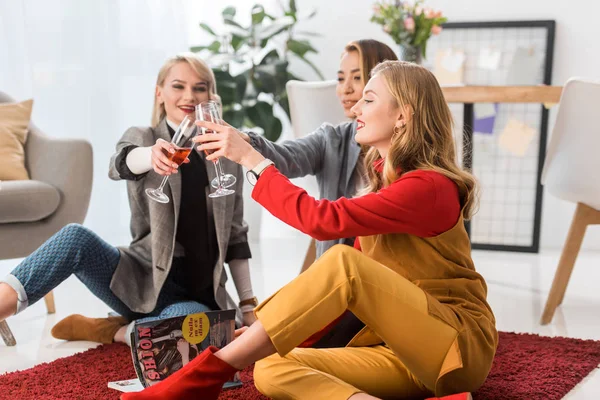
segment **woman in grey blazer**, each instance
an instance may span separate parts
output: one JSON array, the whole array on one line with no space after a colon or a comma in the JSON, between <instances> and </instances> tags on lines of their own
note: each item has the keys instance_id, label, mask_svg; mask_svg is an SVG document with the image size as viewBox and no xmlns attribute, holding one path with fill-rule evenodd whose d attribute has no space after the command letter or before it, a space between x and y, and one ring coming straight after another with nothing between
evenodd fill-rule
<instances>
[{"instance_id":1,"label":"woman in grey blazer","mask_svg":"<svg viewBox=\"0 0 600 400\"><path fill-rule=\"evenodd\" d=\"M387 60L398 60L392 49L379 41L367 39L350 42L345 48L341 57L336 92L347 117L352 120L338 125L324 124L312 133L300 139L284 141L281 145L273 143L261 136L251 132L244 134L247 141L264 156L272 160L280 171L289 178L296 178L315 174L318 184L321 199L336 200L341 197L352 198L362 187L362 160L363 152L354 139L356 132L355 114L350 110L362 96L363 90L368 80L371 69L381 62ZM352 246L354 238L343 239L317 242L317 258L334 245L342 242Z\"/></svg>"},{"instance_id":2,"label":"woman in grey blazer","mask_svg":"<svg viewBox=\"0 0 600 400\"><path fill-rule=\"evenodd\" d=\"M248 325L254 321L252 310L257 302L252 292L248 260L251 255L247 240L247 226L243 220L242 188L243 180L240 167L227 160L221 160L224 171L238 176L235 195L208 200L207 196L214 173L211 161L206 161L203 154L193 151L182 166L172 165L162 151L169 151L171 137L178 125L188 113L193 115L195 105L216 96L214 75L204 62L192 56L178 56L167 61L158 74L152 127L134 127L127 130L117 145L117 150L111 159L109 173L112 180L127 180L127 189L131 210L131 225L132 243L127 247L113 247L86 228L75 224L65 227L16 267L0 285L0 321L36 302L71 274L75 274L94 294L122 316L93 319L77 315L68 317L53 328L52 334L58 338L72 340L88 340L101 342L126 341L129 320L173 316L217 309L238 309L238 319ZM145 189L158 187L164 175L171 175L164 192L173 200L166 204L155 202L146 196ZM225 290L226 275L224 263L229 265L241 301L239 309Z\"/></svg>"}]
</instances>

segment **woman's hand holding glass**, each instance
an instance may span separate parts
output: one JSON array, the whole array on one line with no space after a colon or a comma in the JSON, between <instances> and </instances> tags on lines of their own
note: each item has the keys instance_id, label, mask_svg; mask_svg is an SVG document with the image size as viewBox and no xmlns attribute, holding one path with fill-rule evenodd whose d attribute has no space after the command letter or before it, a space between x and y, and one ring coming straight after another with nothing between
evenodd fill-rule
<instances>
[{"instance_id":1,"label":"woman's hand holding glass","mask_svg":"<svg viewBox=\"0 0 600 400\"><path fill-rule=\"evenodd\" d=\"M158 175L167 176L177 172L179 165L171 161L167 155L168 154L175 154L175 146L171 143L159 138L155 144L151 148L151 162L152 168ZM187 158L182 162L185 164L190 162L189 158Z\"/></svg>"},{"instance_id":2,"label":"woman's hand holding glass","mask_svg":"<svg viewBox=\"0 0 600 400\"><path fill-rule=\"evenodd\" d=\"M174 165L179 165L185 162L194 145L192 139L198 130L194 126L193 121L186 116L177 129L170 143L165 146L162 142L155 144L156 148L153 145L152 153L153 165L155 160L157 163L158 173L164 177L159 187L155 189L147 188L145 192L152 200L162 203L167 203L171 200L164 194L163 189L172 170ZM161 157L155 154L155 150L162 152L167 160L167 162Z\"/></svg>"},{"instance_id":3,"label":"woman's hand holding glass","mask_svg":"<svg viewBox=\"0 0 600 400\"><path fill-rule=\"evenodd\" d=\"M207 157L208 160L215 160L222 156L232 161L242 165L248 169L252 169L261 162L265 158L246 141L244 139L239 131L228 125L221 125L206 121L201 121L197 119L195 124L202 128L213 131L215 134L205 135L198 135L193 139L198 145L198 150L206 151L210 153Z\"/></svg>"}]
</instances>

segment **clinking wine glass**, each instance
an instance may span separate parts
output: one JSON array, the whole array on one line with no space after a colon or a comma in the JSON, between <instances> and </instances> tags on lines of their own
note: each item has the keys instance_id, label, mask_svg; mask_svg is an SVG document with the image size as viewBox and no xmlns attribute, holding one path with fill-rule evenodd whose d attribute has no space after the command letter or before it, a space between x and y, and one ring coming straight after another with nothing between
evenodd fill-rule
<instances>
[{"instance_id":1,"label":"clinking wine glass","mask_svg":"<svg viewBox=\"0 0 600 400\"><path fill-rule=\"evenodd\" d=\"M212 161L216 172L216 178L211 182L211 186L217 190L209 195L209 197L214 198L229 195L235 193L235 190L226 188L235 184L236 178L232 175L223 173L219 160ZM196 116L197 120L212 122L219 124L220 122L218 104L214 101L207 101L196 105ZM201 134L210 134L214 132L205 128L201 128ZM205 150L205 154L208 155L213 152L209 150Z\"/></svg>"},{"instance_id":2,"label":"clinking wine glass","mask_svg":"<svg viewBox=\"0 0 600 400\"><path fill-rule=\"evenodd\" d=\"M175 152L171 153L164 149L161 150L168 158L172 162L178 165L181 165L193 149L194 143L191 139L196 136L198 130L196 128L193 121L188 117L186 116L177 129L173 136L171 143L175 147ZM146 189L146 194L153 200L162 203L167 203L170 201L168 196L164 194L163 189L169 177L165 175L159 187L155 189Z\"/></svg>"},{"instance_id":3,"label":"clinking wine glass","mask_svg":"<svg viewBox=\"0 0 600 400\"><path fill-rule=\"evenodd\" d=\"M204 114L208 121L222 125L222 120L219 114L219 106L217 102L211 101L206 101L206 110ZM224 173L221 163L217 161L216 165L219 170L220 175L221 179L221 186L225 188L231 187L235 185L237 180L235 176L228 173ZM217 190L219 186L219 179L217 175L211 182L211 186ZM201 119L200 116L196 118ZM209 130L207 133L211 133Z\"/></svg>"}]
</instances>

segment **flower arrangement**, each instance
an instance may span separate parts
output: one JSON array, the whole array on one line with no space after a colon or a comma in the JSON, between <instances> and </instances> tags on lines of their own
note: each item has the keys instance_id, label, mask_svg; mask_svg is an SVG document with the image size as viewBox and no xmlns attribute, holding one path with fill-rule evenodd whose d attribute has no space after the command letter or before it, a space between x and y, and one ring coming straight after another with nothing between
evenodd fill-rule
<instances>
[{"instance_id":1,"label":"flower arrangement","mask_svg":"<svg viewBox=\"0 0 600 400\"><path fill-rule=\"evenodd\" d=\"M431 35L438 35L442 30L441 24L447 21L447 18L443 16L441 11L434 10L423 6L423 0L415 0L414 2L397 0L380 0L375 3L373 7L373 15L370 21L382 25L384 32L390 35L395 42L401 47L401 59L404 53L408 61L420 62L420 57L426 53L426 44Z\"/></svg>"}]
</instances>

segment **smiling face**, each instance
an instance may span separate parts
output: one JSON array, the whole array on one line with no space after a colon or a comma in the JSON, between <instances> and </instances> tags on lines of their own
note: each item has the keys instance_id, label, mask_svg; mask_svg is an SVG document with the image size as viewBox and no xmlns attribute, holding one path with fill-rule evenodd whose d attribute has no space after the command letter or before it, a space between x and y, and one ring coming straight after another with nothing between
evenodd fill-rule
<instances>
[{"instance_id":1,"label":"smiling face","mask_svg":"<svg viewBox=\"0 0 600 400\"><path fill-rule=\"evenodd\" d=\"M348 118L355 118L355 114L350 109L360 100L365 84L363 81L359 55L358 51L350 51L343 54L340 63L340 69L338 72L338 82L336 88L336 93L342 104L345 113Z\"/></svg>"},{"instance_id":2,"label":"smiling face","mask_svg":"<svg viewBox=\"0 0 600 400\"><path fill-rule=\"evenodd\" d=\"M208 82L202 79L187 62L178 62L171 67L166 76L162 86L156 86L156 100L164 105L166 116L173 123L179 125L186 115L194 121L195 106L200 103L209 99Z\"/></svg>"},{"instance_id":3,"label":"smiling face","mask_svg":"<svg viewBox=\"0 0 600 400\"><path fill-rule=\"evenodd\" d=\"M376 74L369 81L365 87L363 96L359 102L353 107L351 111L356 114L357 128L355 139L359 144L370 146L376 148L382 157L386 156L391 144L391 140L395 127L401 127L406 123L405 119L397 102L388 89L382 76Z\"/></svg>"}]
</instances>

